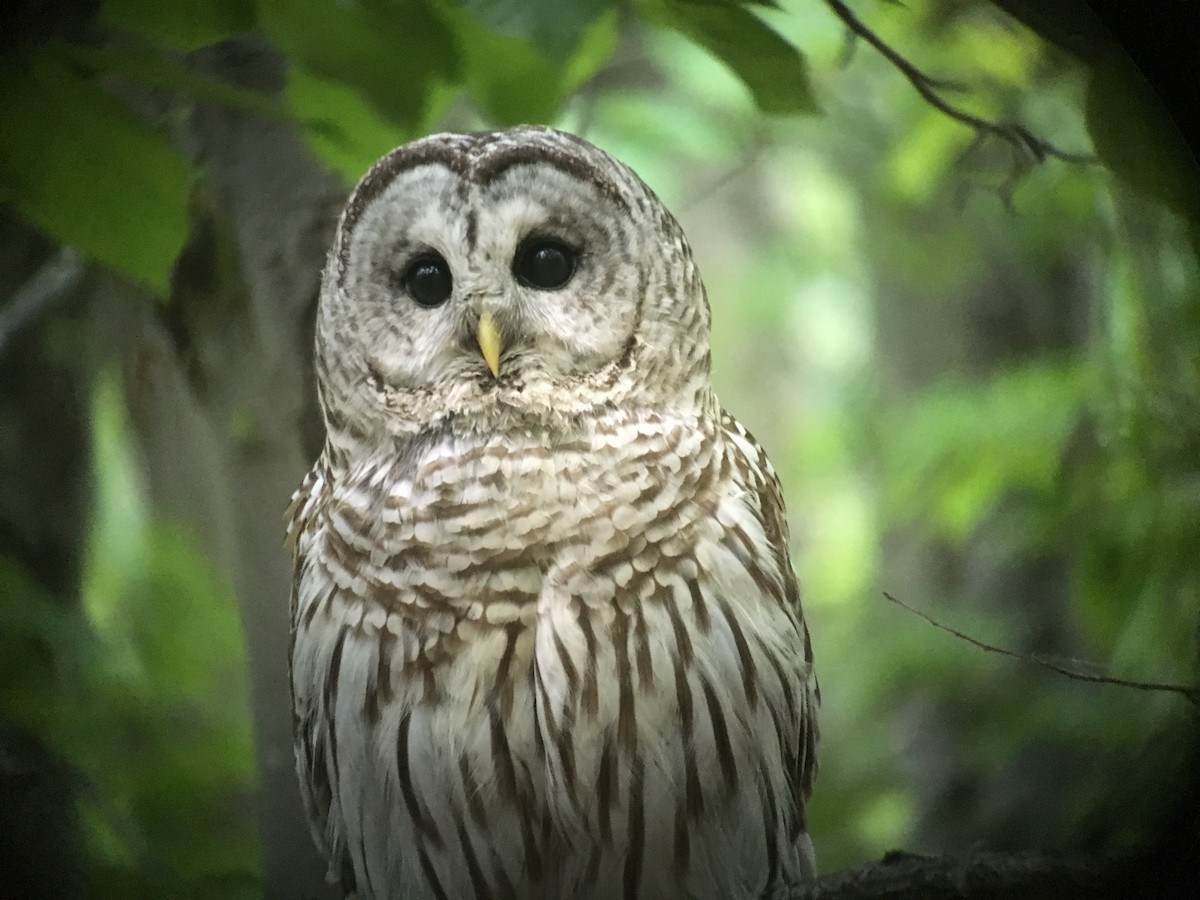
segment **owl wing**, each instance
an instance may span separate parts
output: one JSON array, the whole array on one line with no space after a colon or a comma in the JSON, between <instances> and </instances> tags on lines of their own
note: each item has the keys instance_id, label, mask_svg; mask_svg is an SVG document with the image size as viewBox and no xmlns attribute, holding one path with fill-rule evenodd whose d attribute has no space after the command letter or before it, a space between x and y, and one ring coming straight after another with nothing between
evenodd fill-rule
<instances>
[{"instance_id":1,"label":"owl wing","mask_svg":"<svg viewBox=\"0 0 1200 900\"><path fill-rule=\"evenodd\" d=\"M727 438L734 449L734 473L750 493L749 505L757 509L766 538L783 578L784 590L783 605L793 616L802 639L806 673L801 683L795 685L797 711L791 732L791 745L784 748L787 760L792 764L789 778L790 798L798 826L806 831L805 806L810 796L817 768L819 733L817 718L820 694L814 667L810 634L803 613L798 581L791 563L789 550L790 536L780 481L764 450L747 430L732 415L722 412L721 423Z\"/></svg>"},{"instance_id":2,"label":"owl wing","mask_svg":"<svg viewBox=\"0 0 1200 900\"><path fill-rule=\"evenodd\" d=\"M327 572L306 572L306 567L320 567L319 555L311 552L311 546L317 535L321 512L329 496L329 482L322 457L304 479L285 514L288 521L287 546L293 551L295 562L290 604L289 680L292 686L294 751L301 795L314 841L329 864L329 877L337 879L344 891L351 895L355 890L354 870L345 847L345 838L337 829L337 817L330 817L334 798L334 786L329 765L334 748L329 745L332 730L326 719L326 704L320 690L297 670L296 639L303 609L315 614L319 604L311 598L302 604L301 592L304 585L328 583L330 591L337 590Z\"/></svg>"},{"instance_id":3,"label":"owl wing","mask_svg":"<svg viewBox=\"0 0 1200 900\"><path fill-rule=\"evenodd\" d=\"M812 851L804 815L816 760L816 686L795 576L790 566L780 487L759 445L730 417L686 420L637 411L604 425L594 458L604 461L579 494L585 540L568 542L548 566L538 603L534 680L550 811L566 849L554 854L564 896L717 897L778 896L813 873Z\"/></svg>"}]
</instances>

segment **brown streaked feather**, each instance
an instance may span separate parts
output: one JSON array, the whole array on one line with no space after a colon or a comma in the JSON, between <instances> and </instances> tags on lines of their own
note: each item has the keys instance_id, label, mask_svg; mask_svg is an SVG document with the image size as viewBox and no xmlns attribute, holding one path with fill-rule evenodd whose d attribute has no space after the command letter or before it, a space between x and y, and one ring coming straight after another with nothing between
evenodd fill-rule
<instances>
[{"instance_id":1,"label":"brown streaked feather","mask_svg":"<svg viewBox=\"0 0 1200 900\"><path fill-rule=\"evenodd\" d=\"M290 663L298 770L315 837L343 886L365 900L509 897L548 900L686 896L699 900L777 896L813 871L803 812L815 769L817 689L778 483L762 449L717 403L709 385L708 300L679 225L635 174L580 140L544 128L436 136L393 152L367 175L347 205L327 267L317 317L316 380L327 427L326 447L287 511L295 566ZM577 268L561 290L512 294L513 253L525 236L547 232L582 250ZM433 247L453 267L454 301L428 308L408 302L404 266ZM484 291L507 347L498 373L481 364L474 336Z\"/></svg>"}]
</instances>

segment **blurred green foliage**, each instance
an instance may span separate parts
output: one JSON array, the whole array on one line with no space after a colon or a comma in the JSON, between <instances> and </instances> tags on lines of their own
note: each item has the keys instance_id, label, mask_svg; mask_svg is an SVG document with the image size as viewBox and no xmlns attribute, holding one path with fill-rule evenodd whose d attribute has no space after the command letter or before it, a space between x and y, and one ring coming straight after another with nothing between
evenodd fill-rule
<instances>
[{"instance_id":1,"label":"blurred green foliage","mask_svg":"<svg viewBox=\"0 0 1200 900\"><path fill-rule=\"evenodd\" d=\"M892 410L882 429L890 436L880 478L886 492L881 498L880 514L891 523L920 524L951 544L963 543L1010 491L1041 495L1054 504L1065 448L1084 413L1086 386L1078 365L1045 366L1040 361L1000 374L981 386L955 380L930 386L905 406Z\"/></svg>"},{"instance_id":2,"label":"blurred green foliage","mask_svg":"<svg viewBox=\"0 0 1200 900\"><path fill-rule=\"evenodd\" d=\"M11 561L0 561L0 596L22 600L0 604L0 707L7 721L30 731L69 768L77 783L77 803L89 865L89 894L99 897L258 897L260 858L250 798L255 773L244 650L236 602L227 583L198 552L193 537L154 519L147 509L117 378L109 374L98 382L94 403L94 461L97 487L79 612L63 608L61 600L47 595Z\"/></svg>"},{"instance_id":3,"label":"blurred green foliage","mask_svg":"<svg viewBox=\"0 0 1200 900\"><path fill-rule=\"evenodd\" d=\"M12 204L20 214L64 243L77 246L99 262L125 272L164 293L175 260L186 236L189 172L183 157L165 136L145 123L93 81L79 78L60 54L45 49L25 57L0 56L0 120L23 125L0 130L0 198Z\"/></svg>"},{"instance_id":4,"label":"blurred green foliage","mask_svg":"<svg viewBox=\"0 0 1200 900\"><path fill-rule=\"evenodd\" d=\"M0 59L0 119L23 122L21 129L5 129L0 142L0 196L52 236L165 295L171 269L186 236L189 172L180 153L171 144L168 121L151 128L109 93L114 78L136 97L137 88L169 88L185 99L224 101L268 114L291 116L304 130L323 159L351 181L389 147L433 129L457 96L469 96L485 119L495 125L550 121L574 92L600 69L615 50L622 4L600 0L537 3L436 0L194 0L168 4L138 0L104 0L100 15L121 36L102 53L85 44L57 41ZM635 8L648 19L685 33L727 62L750 87L764 111L782 113L813 108L801 52L737 1L645 0ZM253 94L195 75L180 54L256 28L288 56L289 78L286 106L281 109Z\"/></svg>"},{"instance_id":5,"label":"blurred green foliage","mask_svg":"<svg viewBox=\"0 0 1200 900\"><path fill-rule=\"evenodd\" d=\"M838 868L897 846L938 850L985 840L1061 846L1084 834L1109 847L1130 843L1161 803L1161 784L1127 778L1128 770L1171 772L1190 732L1177 699L1072 683L980 653L878 599L884 589L981 639L1015 649L1078 656L1125 678L1195 683L1200 580L1200 270L1185 191L1196 175L1144 144L1142 129L1114 126L1145 113L1111 66L1087 70L983 3L858 4L882 36L928 71L967 82L960 101L974 113L1019 120L1065 149L1099 152L1102 166L1048 162L1014 179L1011 153L934 111L884 62L861 47L846 66L843 29L821 4L683 0L533 2L192 0L178 4L106 0L101 14L123 39L103 51L58 43L0 58L0 117L20 116L29 127L0 136L0 190L17 211L56 238L164 294L187 229L187 196L197 177L170 140L170 120L147 125L108 90L113 82L170 89L185 99L223 102L293 121L322 160L349 183L390 147L432 129L550 121L579 131L633 166L681 218L705 273L713 308L714 379L725 402L766 443L786 488L823 689L823 761L810 818L824 869ZM11 563L0 567L4 595L28 601L0 607L3 712L36 732L81 775L80 803L99 883L122 895L253 895L259 858L243 801L253 769L241 640L230 592L185 537L144 510L115 387L102 380L95 395L97 505L81 616L45 599ZM287 87L280 103L196 76L181 54L256 27L288 57ZM1013 811L997 796L1017 795L1010 766L1032 753L1050 810ZM974 786L960 809L939 811L926 795L956 778ZM1064 582L1015 576L1044 565Z\"/></svg>"}]
</instances>

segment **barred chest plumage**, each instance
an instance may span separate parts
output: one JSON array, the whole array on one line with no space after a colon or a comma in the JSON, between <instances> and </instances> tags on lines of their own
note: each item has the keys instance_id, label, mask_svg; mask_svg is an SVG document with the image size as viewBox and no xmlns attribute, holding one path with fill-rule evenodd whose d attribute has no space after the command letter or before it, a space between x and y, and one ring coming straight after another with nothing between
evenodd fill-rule
<instances>
[{"instance_id":1,"label":"barred chest plumage","mask_svg":"<svg viewBox=\"0 0 1200 900\"><path fill-rule=\"evenodd\" d=\"M461 433L452 428L334 466L319 462L297 497L292 672L297 721L297 755L308 806L343 882L364 897L754 897L768 895L811 872L811 853L802 817L813 761L811 657L774 498L774 477L757 445L734 423L636 410L610 413L572 429Z\"/></svg>"}]
</instances>

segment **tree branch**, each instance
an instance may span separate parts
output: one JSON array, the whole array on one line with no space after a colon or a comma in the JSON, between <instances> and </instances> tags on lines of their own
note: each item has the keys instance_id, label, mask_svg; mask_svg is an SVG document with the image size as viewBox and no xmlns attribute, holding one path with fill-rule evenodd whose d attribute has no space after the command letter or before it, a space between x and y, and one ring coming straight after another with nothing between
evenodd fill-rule
<instances>
[{"instance_id":1,"label":"tree branch","mask_svg":"<svg viewBox=\"0 0 1200 900\"><path fill-rule=\"evenodd\" d=\"M951 119L974 130L976 134L976 143L988 137L996 137L1012 149L1014 170L1018 174L1030 166L1052 158L1078 164L1088 164L1096 161L1092 155L1064 151L1035 135L1023 126L1016 123L987 119L968 112L946 100L942 93L963 90L962 84L929 76L892 47L870 28L841 0L825 0L827 6L845 25L852 38L861 38L877 51L903 75L926 102Z\"/></svg>"},{"instance_id":2,"label":"tree branch","mask_svg":"<svg viewBox=\"0 0 1200 900\"><path fill-rule=\"evenodd\" d=\"M1078 854L1053 855L1031 852L1007 853L983 851L961 856L927 857L893 850L881 860L820 877L815 881L791 890L788 900L980 900L1020 897L1024 900L1098 900L1119 895L1121 878L1113 879L1115 867L1110 859Z\"/></svg>"},{"instance_id":3,"label":"tree branch","mask_svg":"<svg viewBox=\"0 0 1200 900\"><path fill-rule=\"evenodd\" d=\"M78 284L83 275L84 263L78 253L70 247L63 247L47 262L0 307L0 355L4 352L11 339L21 330L48 310Z\"/></svg>"},{"instance_id":4,"label":"tree branch","mask_svg":"<svg viewBox=\"0 0 1200 900\"><path fill-rule=\"evenodd\" d=\"M1119 686L1139 690L1180 694L1195 706L1200 707L1200 688L1168 683L1134 681L1105 675L1090 674L1059 666L1040 654L1024 654L986 643L960 631L937 621L927 614L901 601L887 592L882 595L890 602L917 616L935 628L952 635L986 652L993 653L1033 663L1053 672L1075 680L1093 683Z\"/></svg>"}]
</instances>

